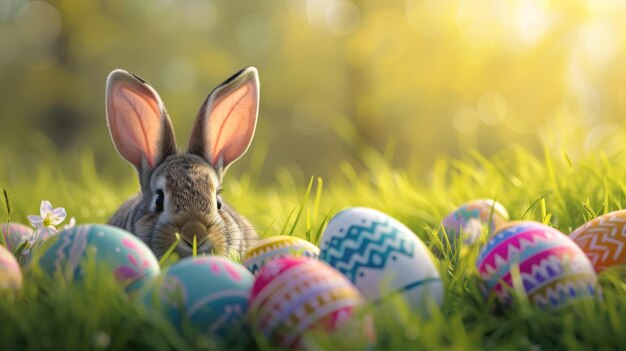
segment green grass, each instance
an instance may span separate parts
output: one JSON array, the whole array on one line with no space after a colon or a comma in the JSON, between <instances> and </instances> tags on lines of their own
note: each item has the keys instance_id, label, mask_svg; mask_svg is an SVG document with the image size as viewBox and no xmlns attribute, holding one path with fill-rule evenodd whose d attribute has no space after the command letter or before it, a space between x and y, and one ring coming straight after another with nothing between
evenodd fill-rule
<instances>
[{"instance_id":1,"label":"green grass","mask_svg":"<svg viewBox=\"0 0 626 351\"><path fill-rule=\"evenodd\" d=\"M607 155L599 150L574 160L558 150L547 150L540 158L523 149L512 147L489 157L472 152L461 159L441 159L430 169L402 170L389 167L389 158L367 149L359 166L343 161L332 179L298 178L285 169L277 170L274 184L258 185L256 171L229 174L224 185L224 198L255 224L262 236L284 234L295 235L316 242L329 218L336 212L347 206L367 206L383 211L403 222L430 246L441 246L436 234L441 219L457 206L471 199L491 197L503 203L513 219L545 222L567 233L591 218L624 207L626 164L624 154ZM518 297L511 308L500 308L492 301L484 301L476 280L474 262L477 250L472 250L461 258L446 254L438 263L445 286L445 301L441 309L433 308L428 319L410 313L401 303L392 303L383 311L373 309L378 335L378 350L456 350L489 349L524 350L570 349L576 350L619 349L626 345L626 285L623 276L613 271L600 275L604 300L589 300L554 311L542 311ZM163 318L148 311L122 291L106 273L100 275L94 267L84 283L65 283L62 279L48 277L34 270L27 273L21 296L6 294L0 300L0 350L76 349L209 350L218 348L250 349L250 340L228 340L226 346L188 329L181 335ZM38 165L24 168L5 166L19 164L18 156L0 153L0 186L7 189L13 204L12 220L26 223L26 215L37 213L41 199L50 200L54 206L64 206L79 224L105 222L107 218L137 186L132 170L128 169L128 181L120 183L102 176L89 152L61 157L53 151L41 156ZM319 337L313 341L313 349L351 349L344 338ZM261 349L273 349L257 334L256 339ZM6 219L6 205L0 205L1 221Z\"/></svg>"}]
</instances>

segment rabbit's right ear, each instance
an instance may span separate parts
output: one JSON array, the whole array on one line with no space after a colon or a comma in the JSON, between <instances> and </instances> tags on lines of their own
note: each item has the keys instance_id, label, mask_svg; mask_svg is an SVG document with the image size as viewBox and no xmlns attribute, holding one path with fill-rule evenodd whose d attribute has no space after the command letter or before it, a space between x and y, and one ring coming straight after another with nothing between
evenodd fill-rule
<instances>
[{"instance_id":1,"label":"rabbit's right ear","mask_svg":"<svg viewBox=\"0 0 626 351\"><path fill-rule=\"evenodd\" d=\"M118 69L111 72L107 79L106 94L106 112L109 130L114 144L119 154L126 160L135 166L141 175L152 170L164 159L168 156L176 153L176 145L173 127L171 121L159 96L155 90L142 79L130 72Z\"/></svg>"},{"instance_id":2,"label":"rabbit's right ear","mask_svg":"<svg viewBox=\"0 0 626 351\"><path fill-rule=\"evenodd\" d=\"M200 110L193 127L188 152L201 156L210 163L221 178L228 166L242 156L248 148L254 135L257 120L259 104L259 82L257 69L253 67L247 67L238 72L217 87L207 98Z\"/></svg>"}]
</instances>

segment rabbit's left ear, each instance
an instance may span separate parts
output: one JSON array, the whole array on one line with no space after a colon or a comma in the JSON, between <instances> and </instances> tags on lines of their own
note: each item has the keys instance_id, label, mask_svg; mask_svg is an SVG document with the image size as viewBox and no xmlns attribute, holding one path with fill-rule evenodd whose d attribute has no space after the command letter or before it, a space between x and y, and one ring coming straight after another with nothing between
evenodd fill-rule
<instances>
[{"instance_id":1,"label":"rabbit's left ear","mask_svg":"<svg viewBox=\"0 0 626 351\"><path fill-rule=\"evenodd\" d=\"M200 110L193 128L188 152L199 155L209 162L221 177L228 166L241 157L248 149L255 131L258 113L260 88L257 69L253 67L248 67L238 72L216 88L207 98Z\"/></svg>"},{"instance_id":2,"label":"rabbit's left ear","mask_svg":"<svg viewBox=\"0 0 626 351\"><path fill-rule=\"evenodd\" d=\"M106 99L106 110L108 125L112 139L117 150L121 156L136 167L140 174L153 170L160 162L168 156L176 153L176 145L173 127L171 121L159 96L155 90L142 79L130 72L118 69L111 72L107 80Z\"/></svg>"}]
</instances>

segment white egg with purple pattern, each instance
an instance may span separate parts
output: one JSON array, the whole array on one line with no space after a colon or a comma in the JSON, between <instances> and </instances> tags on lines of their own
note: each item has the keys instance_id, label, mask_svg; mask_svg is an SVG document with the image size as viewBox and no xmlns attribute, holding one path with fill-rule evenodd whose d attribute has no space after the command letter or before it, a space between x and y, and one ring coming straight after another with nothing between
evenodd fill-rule
<instances>
[{"instance_id":1,"label":"white egg with purple pattern","mask_svg":"<svg viewBox=\"0 0 626 351\"><path fill-rule=\"evenodd\" d=\"M400 294L411 309L426 314L430 303L441 305L443 298L443 288L439 273L435 265L435 258L422 241L406 226L382 212L364 207L352 207L337 213L330 221L320 240L320 259L328 263L348 277L360 291L367 301L377 303Z\"/></svg>"}]
</instances>

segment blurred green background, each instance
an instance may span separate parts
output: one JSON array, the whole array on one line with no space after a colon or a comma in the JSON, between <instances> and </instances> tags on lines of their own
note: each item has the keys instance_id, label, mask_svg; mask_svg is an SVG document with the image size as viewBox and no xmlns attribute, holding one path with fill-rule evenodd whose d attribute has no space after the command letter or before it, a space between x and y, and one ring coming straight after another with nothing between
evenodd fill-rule
<instances>
[{"instance_id":1,"label":"blurred green background","mask_svg":"<svg viewBox=\"0 0 626 351\"><path fill-rule=\"evenodd\" d=\"M358 166L367 150L378 150L395 167L424 170L442 155L458 156L473 148L488 156L514 142L540 154L544 147L565 152L573 159L591 150L619 151L623 145L626 110L626 57L626 2L618 0L593 1L403 0L312 0L228 1L206 0L44 1L0 0L0 159L7 168L28 169L50 150L59 151L62 158L92 148L100 173L113 177L128 177L132 170L115 152L106 129L104 110L105 77L113 68L126 68L146 79L158 90L173 120L180 147L184 147L200 104L212 88L243 66L258 66L262 86L259 128L251 152L232 169L233 174L258 166L261 181L272 181L278 168L286 168L305 179L312 175L332 177L340 160L349 160Z\"/></svg>"}]
</instances>

